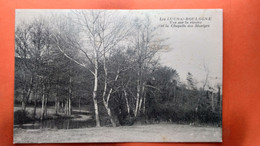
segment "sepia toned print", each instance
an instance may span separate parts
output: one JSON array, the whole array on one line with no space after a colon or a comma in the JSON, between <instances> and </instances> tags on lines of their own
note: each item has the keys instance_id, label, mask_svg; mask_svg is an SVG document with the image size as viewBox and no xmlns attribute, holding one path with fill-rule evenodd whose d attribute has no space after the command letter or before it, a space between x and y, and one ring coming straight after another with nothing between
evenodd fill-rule
<instances>
[{"instance_id":1,"label":"sepia toned print","mask_svg":"<svg viewBox=\"0 0 260 146\"><path fill-rule=\"evenodd\" d=\"M68 143L91 142L222 142L222 136L222 10L209 9L205 10L27 10L16 10L15 41L15 86L14 109L14 143Z\"/></svg>"}]
</instances>

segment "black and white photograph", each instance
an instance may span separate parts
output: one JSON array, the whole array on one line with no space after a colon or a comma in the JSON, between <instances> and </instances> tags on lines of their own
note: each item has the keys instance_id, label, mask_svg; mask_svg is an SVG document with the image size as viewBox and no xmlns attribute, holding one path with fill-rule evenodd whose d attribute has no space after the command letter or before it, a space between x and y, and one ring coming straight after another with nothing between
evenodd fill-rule
<instances>
[{"instance_id":1,"label":"black and white photograph","mask_svg":"<svg viewBox=\"0 0 260 146\"><path fill-rule=\"evenodd\" d=\"M123 10L89 9L16 9L15 16L15 75L13 143L84 143L125 142L222 142L222 107L223 55L223 13L221 9L209 9Z\"/></svg>"}]
</instances>

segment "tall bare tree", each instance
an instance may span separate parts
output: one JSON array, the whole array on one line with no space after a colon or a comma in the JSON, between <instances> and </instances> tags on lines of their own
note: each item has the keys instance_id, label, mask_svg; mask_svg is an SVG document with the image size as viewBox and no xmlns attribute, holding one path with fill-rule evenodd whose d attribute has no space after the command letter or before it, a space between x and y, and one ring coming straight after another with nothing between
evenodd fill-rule
<instances>
[{"instance_id":1,"label":"tall bare tree","mask_svg":"<svg viewBox=\"0 0 260 146\"><path fill-rule=\"evenodd\" d=\"M134 38L133 36L132 46L135 51L136 59L136 73L137 71L136 96L135 108L134 113L135 117L137 117L142 106L146 104L142 102L145 101L143 94L144 96L144 91L146 87L146 77L147 70L150 66L155 59L156 61L156 54L157 52L165 47L163 44L163 40L158 38L156 35L156 27L152 26L151 22L148 16L144 20L136 19L134 23L135 28L135 32L133 34Z\"/></svg>"},{"instance_id":2,"label":"tall bare tree","mask_svg":"<svg viewBox=\"0 0 260 146\"><path fill-rule=\"evenodd\" d=\"M16 28L15 38L16 42L16 56L21 59L23 60L25 67L24 69L30 72L29 74L30 80L29 84L26 84L23 91L24 91L24 95L22 101L22 106L25 111L26 107L26 106L28 99L32 92L33 88L37 89L40 84L39 83L47 84L40 81L46 80L45 81L49 79L44 77L46 77L46 73L43 73L44 67L42 66L44 62L48 64L48 58L46 61L46 56L48 56L49 49L51 45L51 42L49 38L50 34L46 22L42 19L34 19L32 23L28 24L20 25ZM46 92L43 92L42 101L43 108L42 111L42 116L44 113L44 111L47 111L44 105L46 105L47 97L43 94ZM38 90L34 90L35 93ZM43 89L50 88L48 87L47 87ZM28 73L27 71L27 75L28 77Z\"/></svg>"},{"instance_id":3,"label":"tall bare tree","mask_svg":"<svg viewBox=\"0 0 260 146\"><path fill-rule=\"evenodd\" d=\"M74 17L73 21L79 32L78 34L82 39L79 40L71 39L71 35L62 35L63 32L59 32L54 38L60 51L68 58L74 62L87 69L94 76L93 87L93 95L92 95L94 106L96 125L98 127L100 126L100 122L99 115L97 94L99 81L99 67L103 62L104 70L107 70L106 65L106 54L119 44L127 34L127 30L124 30L124 23L118 22L112 22L111 19L115 20L112 13L108 13L104 11L100 10L76 10L71 13ZM71 43L74 48L80 51L83 57L80 61L66 53L61 46L61 40Z\"/></svg>"},{"instance_id":4,"label":"tall bare tree","mask_svg":"<svg viewBox=\"0 0 260 146\"><path fill-rule=\"evenodd\" d=\"M22 88L22 98L21 100L22 104L22 108L25 112L26 108L27 102L32 90L33 84L33 78L32 73L33 74L32 62L29 61L28 58L31 58L32 54L31 56L30 45L30 37L31 25L30 27L24 26L20 26L16 28L15 35L15 50L16 60L16 64L18 64L18 62L22 62L22 67L21 69L23 73L22 74L22 82L24 83ZM31 74L28 78L28 76L27 73ZM18 73L15 75L19 75ZM15 81L18 82L18 80Z\"/></svg>"}]
</instances>

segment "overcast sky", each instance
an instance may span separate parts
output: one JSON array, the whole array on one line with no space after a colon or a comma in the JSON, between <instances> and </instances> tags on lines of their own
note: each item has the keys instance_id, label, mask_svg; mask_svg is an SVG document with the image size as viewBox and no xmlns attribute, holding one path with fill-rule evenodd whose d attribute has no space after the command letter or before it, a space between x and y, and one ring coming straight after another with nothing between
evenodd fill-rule
<instances>
[{"instance_id":1,"label":"overcast sky","mask_svg":"<svg viewBox=\"0 0 260 146\"><path fill-rule=\"evenodd\" d=\"M159 29L160 31L158 32L162 37L169 38L166 43L169 45L169 50L160 52L161 63L176 69L180 76L181 81L186 81L186 76L188 72L192 73L194 78L198 81L200 85L205 80L206 74L204 67L205 65L209 71L210 81L212 85L218 83L222 83L222 48L223 44L222 39L223 38L222 33L222 10L130 10L120 10L121 13L132 15L130 16L137 15L142 17L146 15L150 16L151 20L154 25L169 24L169 21L158 21L162 18L166 18L171 17L171 18L202 17L211 17L211 21L204 21L206 25L210 25L210 27L204 28L176 28L172 27ZM16 25L24 21L29 21L33 18L42 15L48 15L52 12L60 12L58 13L69 11L67 10L16 10Z\"/></svg>"}]
</instances>

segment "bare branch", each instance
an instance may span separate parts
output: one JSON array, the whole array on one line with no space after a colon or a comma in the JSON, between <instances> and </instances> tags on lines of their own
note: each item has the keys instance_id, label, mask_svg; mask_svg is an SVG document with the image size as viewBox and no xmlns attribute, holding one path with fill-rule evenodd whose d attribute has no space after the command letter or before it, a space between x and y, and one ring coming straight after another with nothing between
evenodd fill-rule
<instances>
[{"instance_id":1,"label":"bare branch","mask_svg":"<svg viewBox=\"0 0 260 146\"><path fill-rule=\"evenodd\" d=\"M81 66L88 69L94 76L94 72L90 70L90 69L86 67L87 66L83 64L81 63L80 63L71 57L67 54L60 48L60 44L57 37L54 35L53 35L55 38L57 45L57 47L63 54L65 56L72 61Z\"/></svg>"}]
</instances>

